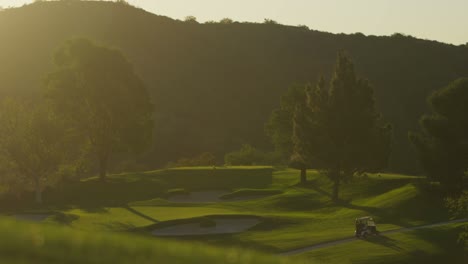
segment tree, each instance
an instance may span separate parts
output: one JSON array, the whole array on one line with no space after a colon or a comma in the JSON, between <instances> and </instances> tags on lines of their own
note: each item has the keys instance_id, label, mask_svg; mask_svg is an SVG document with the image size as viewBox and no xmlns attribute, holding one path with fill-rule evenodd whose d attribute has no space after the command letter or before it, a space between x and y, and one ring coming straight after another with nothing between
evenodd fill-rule
<instances>
[{"instance_id":1,"label":"tree","mask_svg":"<svg viewBox=\"0 0 468 264\"><path fill-rule=\"evenodd\" d=\"M468 191L465 190L460 196L456 198L450 197L446 199L446 205L454 218L467 218L468 216ZM462 232L459 235L459 242L464 244L465 249L468 250L468 225L465 225Z\"/></svg>"},{"instance_id":2,"label":"tree","mask_svg":"<svg viewBox=\"0 0 468 264\"><path fill-rule=\"evenodd\" d=\"M278 25L278 22L272 19L265 18L263 23L265 24L274 25Z\"/></svg>"},{"instance_id":3,"label":"tree","mask_svg":"<svg viewBox=\"0 0 468 264\"><path fill-rule=\"evenodd\" d=\"M232 24L235 22L230 18L224 18L220 20L220 23L223 24Z\"/></svg>"},{"instance_id":4,"label":"tree","mask_svg":"<svg viewBox=\"0 0 468 264\"><path fill-rule=\"evenodd\" d=\"M106 178L109 158L113 152L141 151L151 140L153 124L152 115L153 107L148 93L140 78L136 75L131 65L120 51L95 44L86 39L74 39L66 42L55 54L55 70L46 77L46 95L56 113L69 122L71 127L86 140L99 162L99 174L102 181Z\"/></svg>"},{"instance_id":5,"label":"tree","mask_svg":"<svg viewBox=\"0 0 468 264\"><path fill-rule=\"evenodd\" d=\"M265 127L266 133L269 136L273 143L277 152L281 153L283 159L289 161L292 168L293 167L301 170L300 177L300 183L306 183L306 173L307 167L300 155L293 155L293 145L292 141L293 131L293 121L295 109L300 103L305 101L305 90L303 86L295 85L290 87L286 93L281 98L280 108L273 111Z\"/></svg>"},{"instance_id":6,"label":"tree","mask_svg":"<svg viewBox=\"0 0 468 264\"><path fill-rule=\"evenodd\" d=\"M7 170L2 176L8 175L10 188L18 189L22 190L32 186L35 192L35 199L38 204L42 204L42 193L46 186L51 183L52 177L57 171L66 156L64 149L65 132L61 123L51 111L45 105L25 106L11 99L2 102L0 109L0 158L2 161L2 169Z\"/></svg>"},{"instance_id":7,"label":"tree","mask_svg":"<svg viewBox=\"0 0 468 264\"><path fill-rule=\"evenodd\" d=\"M428 99L432 111L431 115L422 116L420 123L423 130L422 133L410 133L410 139L417 150L422 164L428 178L439 181L449 195L458 196L463 190L466 183L465 181L468 168L468 78L456 80L447 86L433 93Z\"/></svg>"},{"instance_id":8,"label":"tree","mask_svg":"<svg viewBox=\"0 0 468 264\"><path fill-rule=\"evenodd\" d=\"M184 22L192 23L194 24L198 24L197 18L194 16L187 16L184 18Z\"/></svg>"},{"instance_id":9,"label":"tree","mask_svg":"<svg viewBox=\"0 0 468 264\"><path fill-rule=\"evenodd\" d=\"M340 184L350 179L354 174L372 171L376 171L385 167L390 153L390 136L391 126L383 123L380 114L376 111L373 90L368 81L356 76L352 62L341 52L338 56L337 64L328 90L325 86L325 82L322 77L315 88L310 87L306 89L307 100L295 107L294 129L293 134L294 154L300 157L308 165L325 171L327 175L333 182L333 200L338 200Z\"/></svg>"}]
</instances>

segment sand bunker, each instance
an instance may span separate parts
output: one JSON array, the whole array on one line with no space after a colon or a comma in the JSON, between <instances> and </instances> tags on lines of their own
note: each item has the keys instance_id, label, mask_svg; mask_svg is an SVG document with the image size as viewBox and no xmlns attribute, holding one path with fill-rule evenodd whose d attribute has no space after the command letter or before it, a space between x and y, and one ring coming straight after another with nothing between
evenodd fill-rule
<instances>
[{"instance_id":1,"label":"sand bunker","mask_svg":"<svg viewBox=\"0 0 468 264\"><path fill-rule=\"evenodd\" d=\"M199 223L187 224L180 224L168 227L161 228L153 231L152 234L156 236L185 236L204 235L223 234L227 234L238 233L243 232L255 226L261 222L259 219L253 218L240 218L236 219L213 219L217 226L209 227L201 227Z\"/></svg>"},{"instance_id":2,"label":"sand bunker","mask_svg":"<svg viewBox=\"0 0 468 264\"><path fill-rule=\"evenodd\" d=\"M193 192L189 194L182 194L174 195L168 198L167 200L171 202L178 203L214 203L223 201L223 200L219 198L224 195L230 193L227 191L216 190L216 191Z\"/></svg>"},{"instance_id":3,"label":"sand bunker","mask_svg":"<svg viewBox=\"0 0 468 264\"><path fill-rule=\"evenodd\" d=\"M43 221L50 216L52 216L49 214L18 214L12 216L18 220L24 221L41 222Z\"/></svg>"}]
</instances>

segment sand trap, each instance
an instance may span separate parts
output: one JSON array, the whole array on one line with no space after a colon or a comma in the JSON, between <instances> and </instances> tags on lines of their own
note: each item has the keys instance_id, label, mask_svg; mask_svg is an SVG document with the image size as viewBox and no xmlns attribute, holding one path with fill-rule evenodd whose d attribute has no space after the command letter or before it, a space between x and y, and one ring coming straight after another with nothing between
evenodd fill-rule
<instances>
[{"instance_id":1,"label":"sand trap","mask_svg":"<svg viewBox=\"0 0 468 264\"><path fill-rule=\"evenodd\" d=\"M12 216L18 220L24 221L41 222L43 221L50 216L52 216L49 214L17 214L19 215L14 215Z\"/></svg>"},{"instance_id":2,"label":"sand trap","mask_svg":"<svg viewBox=\"0 0 468 264\"><path fill-rule=\"evenodd\" d=\"M152 234L156 236L184 236L203 235L222 234L226 234L239 233L247 230L255 226L261 222L259 219L251 218L240 218L238 219L215 219L212 221L216 222L216 226L212 227L200 227L200 223L188 224L181 224L168 227L161 228L153 231Z\"/></svg>"},{"instance_id":3,"label":"sand trap","mask_svg":"<svg viewBox=\"0 0 468 264\"><path fill-rule=\"evenodd\" d=\"M182 194L174 195L166 199L170 202L179 203L213 203L225 201L219 198L224 195L230 193L227 191L217 190L215 191L214 191L193 192L189 194Z\"/></svg>"}]
</instances>

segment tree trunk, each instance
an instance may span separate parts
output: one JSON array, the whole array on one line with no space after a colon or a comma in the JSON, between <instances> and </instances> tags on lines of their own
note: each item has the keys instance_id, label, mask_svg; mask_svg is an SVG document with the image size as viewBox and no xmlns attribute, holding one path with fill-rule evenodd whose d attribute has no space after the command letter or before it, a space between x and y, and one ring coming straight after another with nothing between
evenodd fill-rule
<instances>
[{"instance_id":1,"label":"tree trunk","mask_svg":"<svg viewBox=\"0 0 468 264\"><path fill-rule=\"evenodd\" d=\"M99 160L99 176L101 181L105 181L107 176L107 171L108 155L100 155Z\"/></svg>"},{"instance_id":2,"label":"tree trunk","mask_svg":"<svg viewBox=\"0 0 468 264\"><path fill-rule=\"evenodd\" d=\"M38 178L34 180L35 188L35 199L36 203L40 205L43 202L42 197L42 190L41 188L39 179Z\"/></svg>"},{"instance_id":3,"label":"tree trunk","mask_svg":"<svg viewBox=\"0 0 468 264\"><path fill-rule=\"evenodd\" d=\"M339 200L339 191L340 183L340 179L338 178L340 176L337 176L337 177L334 181L333 190L332 198L335 202Z\"/></svg>"},{"instance_id":4,"label":"tree trunk","mask_svg":"<svg viewBox=\"0 0 468 264\"><path fill-rule=\"evenodd\" d=\"M306 175L307 169L305 168L301 168L300 181L301 184L305 184L307 181L307 173Z\"/></svg>"}]
</instances>

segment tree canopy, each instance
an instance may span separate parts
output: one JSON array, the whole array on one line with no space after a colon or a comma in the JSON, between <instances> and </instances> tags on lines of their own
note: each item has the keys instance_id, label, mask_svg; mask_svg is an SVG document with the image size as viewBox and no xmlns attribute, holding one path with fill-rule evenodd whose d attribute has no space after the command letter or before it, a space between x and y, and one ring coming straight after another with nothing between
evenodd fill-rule
<instances>
[{"instance_id":1,"label":"tree canopy","mask_svg":"<svg viewBox=\"0 0 468 264\"><path fill-rule=\"evenodd\" d=\"M153 108L149 95L142 81L136 74L130 64L120 51L96 44L86 39L72 39L63 44L55 55L55 70L47 76L46 85L46 95L57 114L69 122L70 126L74 127L76 133L81 134L85 139L98 159L100 168L100 175L102 179L106 177L108 161L112 153L117 152L130 151L137 152L148 146L152 135L153 122L152 118Z\"/></svg>"},{"instance_id":2,"label":"tree canopy","mask_svg":"<svg viewBox=\"0 0 468 264\"><path fill-rule=\"evenodd\" d=\"M329 86L325 87L325 82L322 78L315 87L308 87L306 91L307 96L306 101L296 106L294 115L293 140L295 154L311 167L324 170L334 183L333 199L337 200L339 196L339 187L342 182L347 180L355 174L375 171L386 167L390 151L390 139L391 127L383 122L380 113L376 110L373 89L367 80L357 77L352 63L342 52L338 56L336 67Z\"/></svg>"},{"instance_id":3,"label":"tree canopy","mask_svg":"<svg viewBox=\"0 0 468 264\"><path fill-rule=\"evenodd\" d=\"M268 121L265 126L266 132L275 147L276 152L280 154L284 163L289 164L290 166L301 170L301 183L306 183L306 176L307 164L298 156L293 154L293 144L292 140L293 134L293 121L295 109L300 104L305 102L305 97L306 95L304 86L298 85L293 85L288 90L281 98L280 103L280 108L275 110L272 112Z\"/></svg>"},{"instance_id":4,"label":"tree canopy","mask_svg":"<svg viewBox=\"0 0 468 264\"><path fill-rule=\"evenodd\" d=\"M455 81L445 87L434 92L428 99L432 111L432 115L426 115L422 117L420 123L423 130L421 133L410 133L410 138L417 150L422 164L427 176L431 179L439 181L449 193L457 195L461 193L466 184L466 176L468 168L468 78L463 78Z\"/></svg>"},{"instance_id":5,"label":"tree canopy","mask_svg":"<svg viewBox=\"0 0 468 264\"><path fill-rule=\"evenodd\" d=\"M67 156L65 149L65 129L62 122L51 112L47 106L40 104L24 105L12 99L7 99L2 102L0 106L0 159L3 163L2 169L4 170L1 176L4 180L8 181L9 188L14 188L18 191L33 189L35 192L35 198L37 203L42 203L42 193L47 186L53 183L53 177Z\"/></svg>"}]
</instances>

